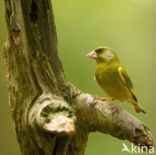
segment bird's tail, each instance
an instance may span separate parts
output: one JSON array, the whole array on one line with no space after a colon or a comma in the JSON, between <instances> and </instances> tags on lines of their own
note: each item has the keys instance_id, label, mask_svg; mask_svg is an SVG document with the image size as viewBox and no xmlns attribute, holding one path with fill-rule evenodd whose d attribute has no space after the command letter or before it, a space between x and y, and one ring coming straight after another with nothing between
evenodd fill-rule
<instances>
[{"instance_id":1,"label":"bird's tail","mask_svg":"<svg viewBox=\"0 0 156 155\"><path fill-rule=\"evenodd\" d=\"M146 110L145 112L142 107L141 108L140 104L135 102L134 104L133 102L134 107L136 112L138 113L142 112L142 113L146 114Z\"/></svg>"}]
</instances>

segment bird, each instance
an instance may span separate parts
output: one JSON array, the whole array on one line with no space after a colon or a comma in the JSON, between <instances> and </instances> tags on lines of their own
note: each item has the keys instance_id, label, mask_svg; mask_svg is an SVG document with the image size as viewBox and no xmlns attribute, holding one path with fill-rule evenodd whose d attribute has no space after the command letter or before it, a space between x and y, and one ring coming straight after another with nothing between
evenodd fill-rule
<instances>
[{"instance_id":1,"label":"bird","mask_svg":"<svg viewBox=\"0 0 156 155\"><path fill-rule=\"evenodd\" d=\"M139 113L141 112L146 114L146 112L141 106L138 102L137 98L134 92L134 87L132 82L128 74L128 73L121 63L119 58L116 52L112 49L108 47L102 46L100 46L95 49L87 54L87 57L92 59L96 60L95 75L95 79L99 85L106 93L111 98L102 98L105 100L118 100L121 102L125 102L129 103L133 105L136 112Z\"/></svg>"}]
</instances>

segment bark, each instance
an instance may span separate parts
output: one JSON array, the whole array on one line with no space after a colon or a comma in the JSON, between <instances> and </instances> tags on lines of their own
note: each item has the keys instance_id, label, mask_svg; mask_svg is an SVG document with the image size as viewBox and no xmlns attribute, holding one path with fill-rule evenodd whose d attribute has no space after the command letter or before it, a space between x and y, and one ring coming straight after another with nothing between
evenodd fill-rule
<instances>
[{"instance_id":1,"label":"bark","mask_svg":"<svg viewBox=\"0 0 156 155\"><path fill-rule=\"evenodd\" d=\"M17 139L22 153L24 155L83 155L86 146L88 135L91 132L98 131L107 134L109 134L120 139L125 139L141 146L153 146L153 139L149 128L148 128L133 116L128 113L121 108L114 112L113 110L114 106L110 103L95 100L92 95L83 93L67 81L61 62L58 56L57 47L57 37L52 8L50 0L5 0L6 14L6 21L8 29L8 40L4 46L4 58L6 69L6 76L8 85L10 110L14 121L17 135Z\"/></svg>"}]
</instances>

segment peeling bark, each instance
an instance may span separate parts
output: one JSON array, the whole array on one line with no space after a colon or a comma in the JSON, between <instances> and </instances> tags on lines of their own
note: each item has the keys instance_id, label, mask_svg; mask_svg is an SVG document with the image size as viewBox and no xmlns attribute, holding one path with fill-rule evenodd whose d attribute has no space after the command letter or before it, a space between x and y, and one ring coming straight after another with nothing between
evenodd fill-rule
<instances>
[{"instance_id":1,"label":"peeling bark","mask_svg":"<svg viewBox=\"0 0 156 155\"><path fill-rule=\"evenodd\" d=\"M91 132L98 131L107 134L109 134L120 139L125 139L130 141L137 145L144 146L153 146L153 139L149 129L141 122L121 108L116 112L113 111L113 106L111 103L96 101L93 96L83 93L67 81L62 65L57 52L57 39L52 8L50 0L5 0L6 12L6 22L7 24L9 37L4 46L4 60L6 68L6 76L8 85L10 110L15 124L17 136L21 151L23 155L83 155L86 146L88 135Z\"/></svg>"}]
</instances>

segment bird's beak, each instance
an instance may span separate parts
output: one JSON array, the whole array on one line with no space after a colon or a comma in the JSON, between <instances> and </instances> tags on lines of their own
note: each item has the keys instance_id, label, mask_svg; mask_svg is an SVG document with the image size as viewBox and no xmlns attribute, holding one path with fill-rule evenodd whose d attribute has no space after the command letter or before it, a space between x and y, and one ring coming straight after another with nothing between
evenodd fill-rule
<instances>
[{"instance_id":1,"label":"bird's beak","mask_svg":"<svg viewBox=\"0 0 156 155\"><path fill-rule=\"evenodd\" d=\"M89 52L86 56L89 58L96 59L97 59L97 53L94 51Z\"/></svg>"}]
</instances>

